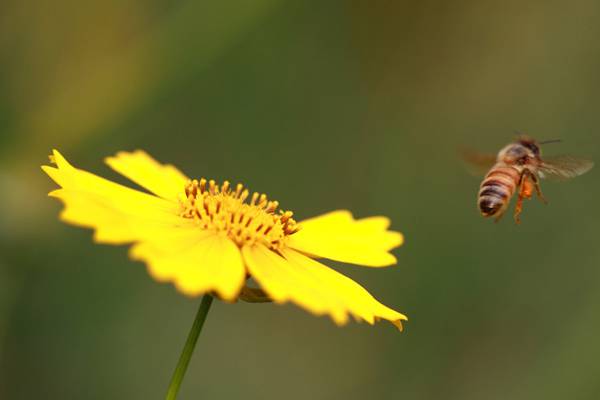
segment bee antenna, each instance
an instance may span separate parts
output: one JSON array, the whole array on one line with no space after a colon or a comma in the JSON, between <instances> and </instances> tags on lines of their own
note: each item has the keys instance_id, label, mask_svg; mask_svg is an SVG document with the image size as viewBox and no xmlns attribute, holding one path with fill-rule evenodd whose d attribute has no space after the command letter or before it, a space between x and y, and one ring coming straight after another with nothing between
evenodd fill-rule
<instances>
[{"instance_id":1,"label":"bee antenna","mask_svg":"<svg viewBox=\"0 0 600 400\"><path fill-rule=\"evenodd\" d=\"M531 140L531 139L527 134L522 131L516 130L514 130L514 134L516 135L516 139L519 140Z\"/></svg>"},{"instance_id":2,"label":"bee antenna","mask_svg":"<svg viewBox=\"0 0 600 400\"><path fill-rule=\"evenodd\" d=\"M547 140L539 142L540 145L542 145L554 143L559 143L563 141L560 139L553 139L551 140Z\"/></svg>"}]
</instances>

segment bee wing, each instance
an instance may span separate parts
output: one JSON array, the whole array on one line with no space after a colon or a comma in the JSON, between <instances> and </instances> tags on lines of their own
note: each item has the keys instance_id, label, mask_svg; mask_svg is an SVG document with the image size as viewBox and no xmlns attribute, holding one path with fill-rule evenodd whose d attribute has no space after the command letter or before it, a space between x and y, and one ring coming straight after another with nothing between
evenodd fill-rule
<instances>
[{"instance_id":1,"label":"bee wing","mask_svg":"<svg viewBox=\"0 0 600 400\"><path fill-rule=\"evenodd\" d=\"M463 160L466 164L469 172L475 175L484 175L496 164L497 160L497 155L490 153L482 153L478 152L468 149L461 149L460 153Z\"/></svg>"},{"instance_id":2,"label":"bee wing","mask_svg":"<svg viewBox=\"0 0 600 400\"><path fill-rule=\"evenodd\" d=\"M557 156L544 158L542 163L538 169L538 173L541 178L546 178L558 180L563 180L570 179L583 174L590 170L595 163L591 160L573 157L565 155Z\"/></svg>"}]
</instances>

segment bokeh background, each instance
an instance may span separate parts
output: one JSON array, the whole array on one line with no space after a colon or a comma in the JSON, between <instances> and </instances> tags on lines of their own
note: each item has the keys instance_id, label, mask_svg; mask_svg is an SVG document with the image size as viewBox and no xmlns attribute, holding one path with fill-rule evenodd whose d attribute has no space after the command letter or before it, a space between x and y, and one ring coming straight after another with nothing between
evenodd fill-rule
<instances>
[{"instance_id":1,"label":"bokeh background","mask_svg":"<svg viewBox=\"0 0 600 400\"><path fill-rule=\"evenodd\" d=\"M521 130L541 139L563 138L563 143L546 146L547 153L568 153L600 159L600 3L596 1L458 1L288 2L279 0L179 1L2 1L0 8L0 397L4 399L162 399L200 299L183 298L171 286L154 283L141 264L128 261L125 248L93 245L90 232L58 222L59 203L45 196L55 185L38 169L52 148L59 148L75 165L124 183L101 159L120 150L145 149L161 161L174 163L191 176L239 181L278 200L301 219L338 208L350 208L357 216L388 215L408 240L396 253L398 266L378 270L334 264L368 288L378 299L410 316L404 334L387 324L351 324L343 329L290 305L214 304L181 391L181 398L243 399L599 399L600 391L600 282L598 228L600 188L596 171L567 183L543 182L548 207L534 200L525 204L522 226L515 226L509 216L498 225L479 216L474 203L480 179L467 173L456 152L463 146L495 152Z\"/></svg>"}]
</instances>

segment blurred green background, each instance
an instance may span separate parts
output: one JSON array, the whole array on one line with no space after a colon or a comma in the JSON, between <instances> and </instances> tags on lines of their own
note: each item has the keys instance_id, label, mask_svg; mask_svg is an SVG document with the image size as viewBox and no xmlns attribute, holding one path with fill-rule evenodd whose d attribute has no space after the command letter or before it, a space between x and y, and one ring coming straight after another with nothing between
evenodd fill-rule
<instances>
[{"instance_id":1,"label":"blurred green background","mask_svg":"<svg viewBox=\"0 0 600 400\"><path fill-rule=\"evenodd\" d=\"M401 335L389 324L352 324L340 329L291 305L214 304L181 392L181 398L243 399L600 399L600 282L598 234L598 170L568 183L543 182L549 205L527 201L521 227L513 225L510 215L498 225L479 216L474 202L480 179L467 174L455 150L463 146L495 152L520 130L542 139L562 138L563 144L547 146L547 153L570 153L599 159L600 91L600 3L596 1L319 2L251 1L97 1L85 3L3 0L0 9L0 393L1 399L162 399L200 299L183 298L171 286L154 283L142 264L129 261L124 247L93 245L90 232L58 222L59 203L45 196L55 185L38 169L52 148L59 148L74 165L125 183L101 161L119 150L145 149L159 160L175 164L191 176L240 181L275 198L302 218L345 207L358 216L386 214L406 237L395 267L377 270L329 263L366 286L378 299L410 316Z\"/></svg>"}]
</instances>

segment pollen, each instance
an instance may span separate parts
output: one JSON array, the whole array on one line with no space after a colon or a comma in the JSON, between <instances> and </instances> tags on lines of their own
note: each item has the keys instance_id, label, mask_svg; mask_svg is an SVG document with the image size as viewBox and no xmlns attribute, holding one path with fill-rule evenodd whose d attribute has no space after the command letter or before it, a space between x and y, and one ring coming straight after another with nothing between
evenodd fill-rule
<instances>
[{"instance_id":1,"label":"pollen","mask_svg":"<svg viewBox=\"0 0 600 400\"><path fill-rule=\"evenodd\" d=\"M208 181L204 178L199 180L190 180L185 186L185 201L182 201L181 217L195 219L201 229L225 234L241 248L245 245L262 244L274 250L284 248L288 237L299 230L299 226L292 217L293 213L289 211L278 210L279 203L268 199L266 195L255 192L250 196L250 192L241 184L237 184L234 189L227 180L219 186L213 179Z\"/></svg>"}]
</instances>

